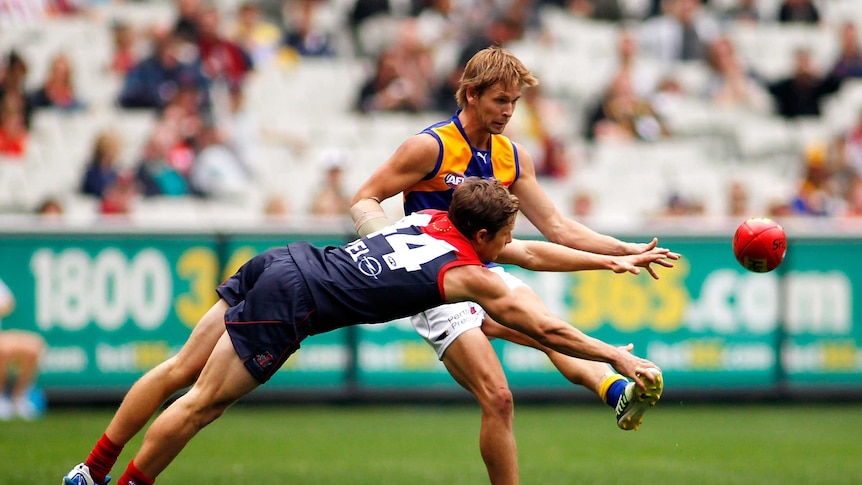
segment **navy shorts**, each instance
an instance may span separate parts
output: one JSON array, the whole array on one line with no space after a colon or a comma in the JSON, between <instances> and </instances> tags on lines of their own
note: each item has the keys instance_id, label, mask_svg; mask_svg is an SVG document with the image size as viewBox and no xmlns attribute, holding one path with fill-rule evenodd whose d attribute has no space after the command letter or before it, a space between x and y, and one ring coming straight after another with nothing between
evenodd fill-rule
<instances>
[{"instance_id":1,"label":"navy shorts","mask_svg":"<svg viewBox=\"0 0 862 485\"><path fill-rule=\"evenodd\" d=\"M232 276L215 290L231 306L225 313L225 326L237 353L251 374L261 383L265 383L300 346L301 341L308 337L314 308L313 300L305 282L294 262L287 247L281 247L264 252L248 261Z\"/></svg>"}]
</instances>

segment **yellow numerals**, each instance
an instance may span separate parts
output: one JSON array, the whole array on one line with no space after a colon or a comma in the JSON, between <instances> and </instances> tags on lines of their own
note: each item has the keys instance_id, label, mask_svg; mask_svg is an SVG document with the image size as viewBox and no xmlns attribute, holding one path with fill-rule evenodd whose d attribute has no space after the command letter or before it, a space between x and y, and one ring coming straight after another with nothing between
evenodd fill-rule
<instances>
[{"instance_id":1,"label":"yellow numerals","mask_svg":"<svg viewBox=\"0 0 862 485\"><path fill-rule=\"evenodd\" d=\"M607 271L587 271L571 274L572 285L568 291L569 321L583 331L595 330L604 324L608 324L621 331L630 332L648 328L658 331L666 332L676 330L682 326L685 309L690 297L684 282L690 268L685 260L674 261L675 268L667 270L659 269L661 279L653 280L643 269L640 277L627 274L617 274Z\"/></svg>"},{"instance_id":2,"label":"yellow numerals","mask_svg":"<svg viewBox=\"0 0 862 485\"><path fill-rule=\"evenodd\" d=\"M189 282L189 291L179 295L176 299L175 305L177 316L183 324L190 328L194 327L199 319L216 301L215 285L221 282L217 280L219 268L218 259L214 251L206 247L192 247L182 254L177 263L177 273L179 278Z\"/></svg>"}]
</instances>

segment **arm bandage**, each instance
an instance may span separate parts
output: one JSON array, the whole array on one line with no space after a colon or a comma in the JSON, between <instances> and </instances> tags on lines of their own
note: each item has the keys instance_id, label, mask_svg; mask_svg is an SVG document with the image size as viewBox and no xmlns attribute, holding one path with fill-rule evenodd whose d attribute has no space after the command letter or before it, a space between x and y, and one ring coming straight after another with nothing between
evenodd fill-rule
<instances>
[{"instance_id":1,"label":"arm bandage","mask_svg":"<svg viewBox=\"0 0 862 485\"><path fill-rule=\"evenodd\" d=\"M366 198L359 201L351 207L350 214L354 221L354 227L360 237L364 237L371 233L381 229L389 224L389 221L379 202L374 199Z\"/></svg>"}]
</instances>

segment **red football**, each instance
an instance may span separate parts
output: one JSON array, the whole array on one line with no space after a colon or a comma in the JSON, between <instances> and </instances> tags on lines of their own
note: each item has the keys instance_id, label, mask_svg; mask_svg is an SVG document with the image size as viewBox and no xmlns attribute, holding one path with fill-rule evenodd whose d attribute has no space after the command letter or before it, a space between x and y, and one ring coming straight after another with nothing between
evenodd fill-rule
<instances>
[{"instance_id":1,"label":"red football","mask_svg":"<svg viewBox=\"0 0 862 485\"><path fill-rule=\"evenodd\" d=\"M784 259L787 247L785 230L780 225L769 218L749 218L736 229L732 244L734 254L739 263L748 270L760 273L772 271L780 265Z\"/></svg>"}]
</instances>

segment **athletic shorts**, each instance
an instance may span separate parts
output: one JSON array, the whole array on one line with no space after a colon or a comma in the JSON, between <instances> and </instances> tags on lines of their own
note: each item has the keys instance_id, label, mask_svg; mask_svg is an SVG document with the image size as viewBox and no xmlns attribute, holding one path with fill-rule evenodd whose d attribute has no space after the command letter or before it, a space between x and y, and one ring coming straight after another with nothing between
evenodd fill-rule
<instances>
[{"instance_id":1,"label":"athletic shorts","mask_svg":"<svg viewBox=\"0 0 862 485\"><path fill-rule=\"evenodd\" d=\"M410 321L414 328L436 351L438 359L442 359L444 353L448 346L458 338L462 333L474 328L480 327L485 316L485 311L477 304L473 302L459 302L439 306L410 317ZM500 266L493 266L488 269L501 276L511 290L526 284Z\"/></svg>"},{"instance_id":2,"label":"athletic shorts","mask_svg":"<svg viewBox=\"0 0 862 485\"><path fill-rule=\"evenodd\" d=\"M310 292L287 248L283 247L270 250L252 258L215 291L231 306L225 311L225 325L237 354L244 362L247 369L260 383L265 383L300 346L301 342L308 336L314 305Z\"/></svg>"}]
</instances>

